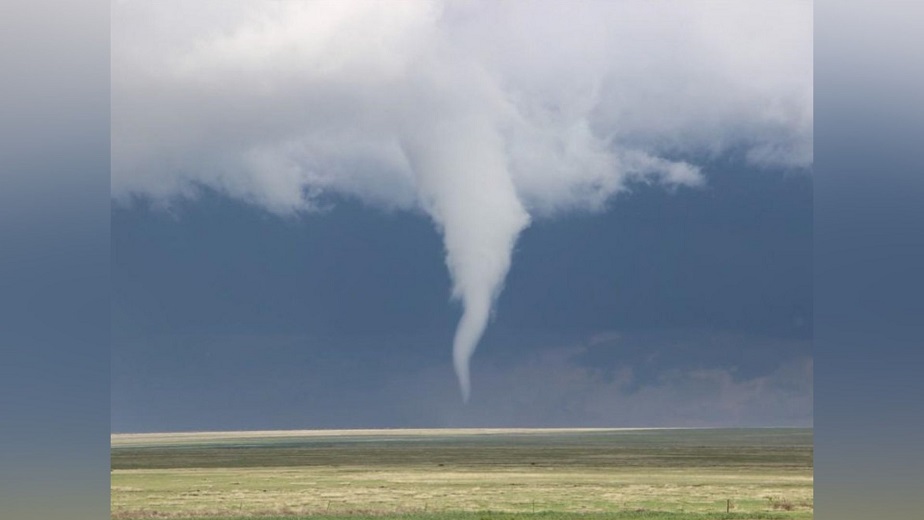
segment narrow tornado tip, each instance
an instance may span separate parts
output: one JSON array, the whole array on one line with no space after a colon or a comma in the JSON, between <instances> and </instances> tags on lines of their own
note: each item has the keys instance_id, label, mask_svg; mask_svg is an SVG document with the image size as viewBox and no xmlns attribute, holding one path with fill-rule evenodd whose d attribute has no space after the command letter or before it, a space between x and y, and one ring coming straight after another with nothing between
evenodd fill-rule
<instances>
[{"instance_id":1,"label":"narrow tornado tip","mask_svg":"<svg viewBox=\"0 0 924 520\"><path fill-rule=\"evenodd\" d=\"M463 404L468 404L470 399L471 387L469 376L469 368L467 360L456 360L455 367L458 379Z\"/></svg>"},{"instance_id":2,"label":"narrow tornado tip","mask_svg":"<svg viewBox=\"0 0 924 520\"><path fill-rule=\"evenodd\" d=\"M465 309L458 325L453 344L453 358L454 366L459 382L464 404L468 403L471 391L470 364L472 356L482 335L488 320L491 304L491 293L489 289L482 291L470 291L465 297Z\"/></svg>"}]
</instances>

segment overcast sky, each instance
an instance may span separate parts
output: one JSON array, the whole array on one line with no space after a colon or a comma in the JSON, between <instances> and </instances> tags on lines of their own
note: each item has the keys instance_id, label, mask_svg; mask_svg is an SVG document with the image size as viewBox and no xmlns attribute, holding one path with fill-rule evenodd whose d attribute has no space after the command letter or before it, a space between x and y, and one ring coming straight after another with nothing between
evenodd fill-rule
<instances>
[{"instance_id":1,"label":"overcast sky","mask_svg":"<svg viewBox=\"0 0 924 520\"><path fill-rule=\"evenodd\" d=\"M803 1L737 2L423 2L392 4L365 2L186 3L114 3L112 22L112 268L113 272L112 427L114 431L339 427L470 426L810 425L812 421L812 3Z\"/></svg>"}]
</instances>

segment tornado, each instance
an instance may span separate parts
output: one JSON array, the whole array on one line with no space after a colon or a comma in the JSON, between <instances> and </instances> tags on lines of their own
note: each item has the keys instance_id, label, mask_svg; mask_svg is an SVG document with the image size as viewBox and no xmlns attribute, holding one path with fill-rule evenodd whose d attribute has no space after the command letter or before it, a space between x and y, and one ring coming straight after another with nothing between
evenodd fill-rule
<instances>
[{"instance_id":1,"label":"tornado","mask_svg":"<svg viewBox=\"0 0 924 520\"><path fill-rule=\"evenodd\" d=\"M416 178L421 202L443 236L447 266L453 281L452 298L461 302L463 310L453 341L453 361L463 401L467 403L471 395L470 362L491 316L492 307L503 287L518 235L529 225L530 217L518 196L509 171L503 141L490 119L474 116L442 121L406 136L403 144L406 155Z\"/></svg>"}]
</instances>

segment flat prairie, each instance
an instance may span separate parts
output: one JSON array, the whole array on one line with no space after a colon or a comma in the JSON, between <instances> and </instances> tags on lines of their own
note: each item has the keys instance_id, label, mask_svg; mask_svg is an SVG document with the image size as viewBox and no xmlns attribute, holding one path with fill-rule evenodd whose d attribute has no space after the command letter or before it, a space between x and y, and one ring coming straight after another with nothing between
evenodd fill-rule
<instances>
[{"instance_id":1,"label":"flat prairie","mask_svg":"<svg viewBox=\"0 0 924 520\"><path fill-rule=\"evenodd\" d=\"M496 520L584 518L709 519L812 518L813 512L813 450L811 429L458 429L396 430L330 430L114 434L111 439L111 516L115 519L168 518L207 519L378 518Z\"/></svg>"}]
</instances>

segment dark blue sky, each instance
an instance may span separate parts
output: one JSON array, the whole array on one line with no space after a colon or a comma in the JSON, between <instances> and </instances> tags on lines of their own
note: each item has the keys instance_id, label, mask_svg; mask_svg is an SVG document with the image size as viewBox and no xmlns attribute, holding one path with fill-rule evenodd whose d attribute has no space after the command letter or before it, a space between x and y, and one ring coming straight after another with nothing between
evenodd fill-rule
<instances>
[{"instance_id":1,"label":"dark blue sky","mask_svg":"<svg viewBox=\"0 0 924 520\"><path fill-rule=\"evenodd\" d=\"M114 431L277 428L434 426L603 426L812 424L812 188L809 174L756 169L734 163L705 164L706 186L671 190L640 184L614 198L606 211L536 221L520 237L505 288L473 362L473 399L463 407L451 366L451 340L461 308L449 299L451 284L444 262L442 240L425 215L381 210L346 200L335 200L327 212L284 218L208 191L165 212L141 201L112 208L112 427Z\"/></svg>"}]
</instances>

